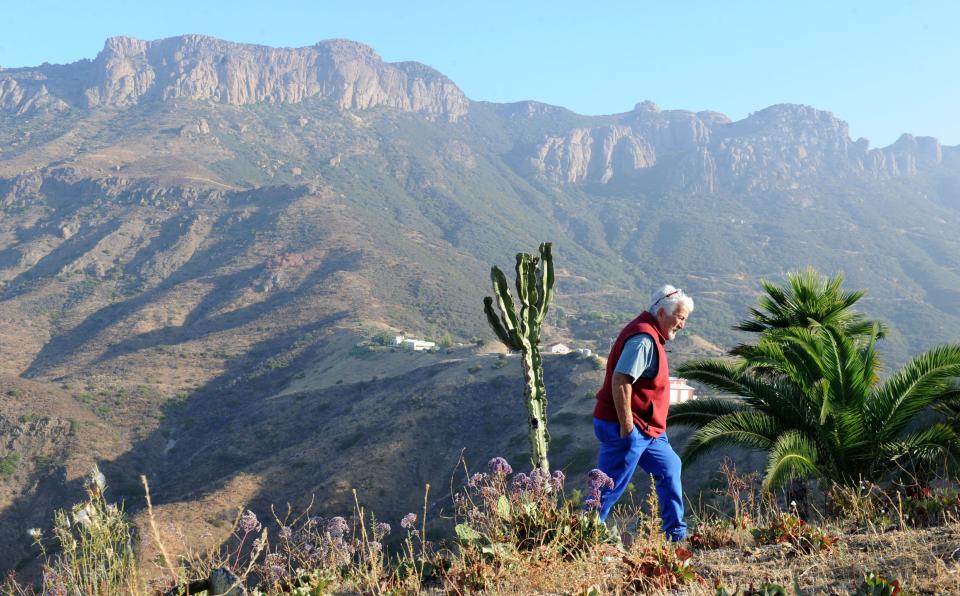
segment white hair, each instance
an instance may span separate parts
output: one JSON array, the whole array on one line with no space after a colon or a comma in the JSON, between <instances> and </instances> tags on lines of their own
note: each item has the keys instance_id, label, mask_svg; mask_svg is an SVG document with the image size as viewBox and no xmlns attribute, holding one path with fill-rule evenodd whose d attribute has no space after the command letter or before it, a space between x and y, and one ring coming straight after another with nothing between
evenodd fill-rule
<instances>
[{"instance_id":1,"label":"white hair","mask_svg":"<svg viewBox=\"0 0 960 596\"><path fill-rule=\"evenodd\" d=\"M658 309L661 308L665 309L667 313L671 315L675 313L679 305L684 305L688 313L692 313L694 309L694 301L680 289L668 284L660 288L651 295L651 305L648 310L651 314L656 315Z\"/></svg>"}]
</instances>

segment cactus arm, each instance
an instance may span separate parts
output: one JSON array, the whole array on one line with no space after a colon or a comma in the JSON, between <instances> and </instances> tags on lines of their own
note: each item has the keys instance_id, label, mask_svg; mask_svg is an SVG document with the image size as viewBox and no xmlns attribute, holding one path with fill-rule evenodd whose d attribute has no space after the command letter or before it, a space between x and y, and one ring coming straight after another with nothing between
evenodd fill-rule
<instances>
[{"instance_id":1,"label":"cactus arm","mask_svg":"<svg viewBox=\"0 0 960 596\"><path fill-rule=\"evenodd\" d=\"M511 334L516 332L518 324L515 307L505 275L497 266L491 267L491 277L493 285L494 296L502 318L502 325L506 332Z\"/></svg>"},{"instance_id":2,"label":"cactus arm","mask_svg":"<svg viewBox=\"0 0 960 596\"><path fill-rule=\"evenodd\" d=\"M529 258L526 264L526 271L527 297L529 301L524 312L526 327L526 333L531 344L535 345L539 343L540 328L539 319L539 310L536 304L537 286L537 258Z\"/></svg>"},{"instance_id":3,"label":"cactus arm","mask_svg":"<svg viewBox=\"0 0 960 596\"><path fill-rule=\"evenodd\" d=\"M516 259L516 283L517 295L520 306L518 320L519 334L525 339L529 337L528 318L528 313L530 304L529 297L528 272L527 264L531 256L524 253L518 253Z\"/></svg>"},{"instance_id":4,"label":"cactus arm","mask_svg":"<svg viewBox=\"0 0 960 596\"><path fill-rule=\"evenodd\" d=\"M540 280L542 276L539 266L540 262L540 257L532 256L529 262L528 267L529 301L532 306L539 311L542 296Z\"/></svg>"},{"instance_id":5,"label":"cactus arm","mask_svg":"<svg viewBox=\"0 0 960 596\"><path fill-rule=\"evenodd\" d=\"M541 262L543 263L543 271L538 277L540 288L537 305L539 310L538 323L542 323L548 310L549 303L552 297L554 283L555 279L552 255L552 247L551 243L542 243L540 246Z\"/></svg>"},{"instance_id":6,"label":"cactus arm","mask_svg":"<svg viewBox=\"0 0 960 596\"><path fill-rule=\"evenodd\" d=\"M489 297L484 297L484 310L488 322L501 342L510 349L514 350L518 350L522 347L511 335L504 327L501 317L497 315L493 308L493 298Z\"/></svg>"}]
</instances>

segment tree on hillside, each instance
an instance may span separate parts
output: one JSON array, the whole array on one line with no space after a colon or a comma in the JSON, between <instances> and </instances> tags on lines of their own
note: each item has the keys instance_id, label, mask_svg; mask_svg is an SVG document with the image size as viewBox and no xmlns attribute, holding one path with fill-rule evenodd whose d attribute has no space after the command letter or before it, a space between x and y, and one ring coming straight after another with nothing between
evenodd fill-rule
<instances>
[{"instance_id":1,"label":"tree on hillside","mask_svg":"<svg viewBox=\"0 0 960 596\"><path fill-rule=\"evenodd\" d=\"M491 268L494 297L484 297L484 311L488 321L500 341L510 349L521 351L524 375L524 396L528 413L528 433L533 467L549 472L548 453L550 438L547 428L546 393L543 377L542 359L539 348L541 326L548 309L554 283L554 270L550 243L542 243L539 248L540 257L522 252L516 255L516 289L520 307L518 313L505 276L497 266ZM495 301L499 313L493 309Z\"/></svg>"},{"instance_id":2,"label":"tree on hillside","mask_svg":"<svg viewBox=\"0 0 960 596\"><path fill-rule=\"evenodd\" d=\"M714 448L732 444L765 451L769 456L764 485L772 489L792 478L817 478L845 485L864 480L879 481L902 469L956 460L960 453L960 434L943 421L920 427L913 423L919 416L955 393L955 381L960 375L960 345L941 346L917 356L884 381L880 381L875 343L883 335L881 326L850 309L863 292L842 293L840 276L827 280L811 271L789 276L787 289L764 282L765 295L760 301L760 308L751 310L753 317L738 327L758 334L757 342L736 347L728 360L700 359L679 366L677 373L743 399L708 398L671 406L669 424L693 426L696 430L682 456L687 464Z\"/></svg>"}]
</instances>

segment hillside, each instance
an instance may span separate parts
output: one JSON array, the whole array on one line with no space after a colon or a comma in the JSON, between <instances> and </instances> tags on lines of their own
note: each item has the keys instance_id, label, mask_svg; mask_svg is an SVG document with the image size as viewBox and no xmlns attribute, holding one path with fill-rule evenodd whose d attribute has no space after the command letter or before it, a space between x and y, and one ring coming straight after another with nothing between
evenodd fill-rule
<instances>
[{"instance_id":1,"label":"hillside","mask_svg":"<svg viewBox=\"0 0 960 596\"><path fill-rule=\"evenodd\" d=\"M492 263L509 268L515 253L552 240L558 268L556 302L544 336L605 350L619 324L645 306L650 290L667 281L682 287L698 301L695 315L674 348L676 360L730 346L738 338L729 328L755 300L759 279L806 266L845 273L849 287L870 289L863 309L892 325L884 356L892 365L925 348L956 338L960 329L960 149L909 134L885 149L849 137L846 124L825 111L798 105L772 106L735 122L719 113L660 109L649 101L624 114L589 117L533 101L506 105L471 101L444 75L420 63L385 63L369 47L341 39L294 50L237 44L198 35L151 41L112 37L97 57L71 64L0 70L0 372L45 391L111 432L109 449L98 436L79 436L38 472L26 464L35 453L19 443L15 477L52 483L43 501L8 479L3 521L23 525L16 511L67 502L80 488L75 463L98 459L120 495L136 496L138 473L152 477L162 507L194 507L197 534L240 502L304 501L313 493L328 507L348 507L351 485L366 493L416 495L425 482L445 487L462 448L479 462L499 453L514 458L524 451L516 362L493 370L491 357L456 351L439 355L371 354L345 362L343 355L379 330L460 341L490 339L480 308ZM557 464L579 469L594 446L584 420L598 379L581 364L548 367ZM0 403L3 419L20 420L26 399ZM27 555L23 539L1 562L9 569ZM390 513L412 505L392 503Z\"/></svg>"}]
</instances>

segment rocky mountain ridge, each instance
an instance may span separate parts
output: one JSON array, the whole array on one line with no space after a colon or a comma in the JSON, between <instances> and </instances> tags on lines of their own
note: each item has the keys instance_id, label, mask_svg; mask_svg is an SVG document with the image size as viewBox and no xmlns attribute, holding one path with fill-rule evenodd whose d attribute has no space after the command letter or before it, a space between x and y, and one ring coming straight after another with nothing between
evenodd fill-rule
<instances>
[{"instance_id":1,"label":"rocky mountain ridge","mask_svg":"<svg viewBox=\"0 0 960 596\"><path fill-rule=\"evenodd\" d=\"M936 138L905 135L886 148L870 148L867 139L850 140L847 124L830 113L807 106L788 104L771 106L736 122L717 112L665 111L647 100L630 112L611 116L579 117L576 125L548 132L533 140L517 167L552 184L630 184L637 179L655 180L662 191L703 192L792 189L819 175L867 175L875 178L912 177L925 168L936 168L945 158L960 159L960 149L942 146ZM380 107L456 121L468 114L472 103L451 80L432 69L416 62L386 63L368 46L347 40L329 40L304 48L277 48L228 42L200 34L150 41L121 37L110 38L95 59L68 64L0 70L0 111L21 115L82 109L116 108L181 99L242 106L266 103L295 104L311 98L327 99L342 110L362 111ZM549 119L563 109L534 102L515 104L515 115L529 119ZM183 129L182 134L210 132L204 121Z\"/></svg>"},{"instance_id":2,"label":"rocky mountain ridge","mask_svg":"<svg viewBox=\"0 0 960 596\"><path fill-rule=\"evenodd\" d=\"M666 189L710 193L720 189L749 191L791 187L816 176L858 174L879 178L916 176L921 169L940 166L946 153L960 156L960 148L942 146L936 138L905 135L887 148L870 148L867 139L850 140L847 123L826 112L806 106L787 104L771 106L737 122L715 112L662 111L651 102L643 102L631 113L614 116L615 123L592 127L578 127L561 136L547 136L536 148L529 160L532 170L551 183L609 183L617 178L628 178L655 171L659 162L668 171Z\"/></svg>"},{"instance_id":3,"label":"rocky mountain ridge","mask_svg":"<svg viewBox=\"0 0 960 596\"><path fill-rule=\"evenodd\" d=\"M236 106L257 103L297 103L311 97L332 98L341 108L362 110L382 106L455 120L466 114L468 102L461 90L447 78L430 68L414 62L385 63L370 47L347 40L330 40L308 47L292 49L233 43L198 34L147 42L129 37L111 37L95 59L71 64L0 70L0 109L23 115L45 109L62 111L74 108L123 107L153 100L207 100Z\"/></svg>"}]
</instances>

